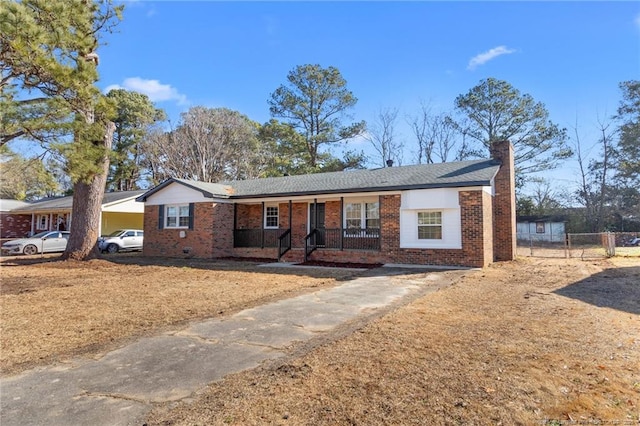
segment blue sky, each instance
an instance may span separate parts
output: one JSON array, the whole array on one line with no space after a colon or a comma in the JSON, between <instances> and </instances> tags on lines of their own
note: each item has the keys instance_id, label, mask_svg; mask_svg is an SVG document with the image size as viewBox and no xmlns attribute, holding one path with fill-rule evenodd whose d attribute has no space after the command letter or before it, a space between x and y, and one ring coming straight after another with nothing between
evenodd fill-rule
<instances>
[{"instance_id":1,"label":"blue sky","mask_svg":"<svg viewBox=\"0 0 640 426\"><path fill-rule=\"evenodd\" d=\"M166 110L174 124L190 106L225 107L236 110L261 123L270 119L267 100L295 66L309 63L337 67L348 82L348 87L359 100L353 114L355 119L372 121L379 108L396 108L400 109L399 131L406 142L405 165L413 162L414 141L403 117L416 113L421 102L428 102L435 111L451 111L456 96L467 92L481 80L490 77L505 80L522 92L545 104L553 121L570 129L577 120L584 140L595 139L596 122L615 113L620 97L618 82L640 78L640 2L293 2L127 1L123 21L117 26L117 32L106 37L107 45L100 48L100 88L122 87L148 94L157 106ZM571 164L566 166L560 179L574 180ZM356 149L368 149L361 140L353 143Z\"/></svg>"}]
</instances>

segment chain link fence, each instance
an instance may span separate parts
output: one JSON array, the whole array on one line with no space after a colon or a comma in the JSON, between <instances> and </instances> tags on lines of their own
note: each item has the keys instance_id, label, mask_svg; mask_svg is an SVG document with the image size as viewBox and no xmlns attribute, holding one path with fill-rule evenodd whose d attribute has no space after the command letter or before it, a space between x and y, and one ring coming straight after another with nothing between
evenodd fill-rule
<instances>
[{"instance_id":1,"label":"chain link fence","mask_svg":"<svg viewBox=\"0 0 640 426\"><path fill-rule=\"evenodd\" d=\"M517 255L527 257L568 258L595 259L616 256L640 256L640 246L630 245L634 241L635 235L620 233L570 233L564 235L562 239L557 237L553 239L545 238L536 238L535 234L526 238L520 238L517 242Z\"/></svg>"}]
</instances>

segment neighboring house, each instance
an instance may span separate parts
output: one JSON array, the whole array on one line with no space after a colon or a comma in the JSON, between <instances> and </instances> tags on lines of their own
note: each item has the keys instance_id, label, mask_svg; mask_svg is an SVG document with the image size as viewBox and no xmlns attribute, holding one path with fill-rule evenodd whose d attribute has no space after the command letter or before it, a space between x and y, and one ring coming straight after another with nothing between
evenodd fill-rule
<instances>
[{"instance_id":1,"label":"neighboring house","mask_svg":"<svg viewBox=\"0 0 640 426\"><path fill-rule=\"evenodd\" d=\"M102 213L100 219L100 235L105 235L122 228L143 229L144 207L134 200L145 191L122 191L120 192L105 192L101 209ZM70 226L73 219L72 212L73 196L68 196L39 201L11 209L11 213L29 217L30 228L26 232L32 234L49 230L70 230Z\"/></svg>"},{"instance_id":2,"label":"neighboring house","mask_svg":"<svg viewBox=\"0 0 640 426\"><path fill-rule=\"evenodd\" d=\"M7 199L0 199L0 240L21 238L27 235L31 229L31 214L22 214L13 212L12 210L31 205L30 203L22 201Z\"/></svg>"},{"instance_id":3,"label":"neighboring house","mask_svg":"<svg viewBox=\"0 0 640 426\"><path fill-rule=\"evenodd\" d=\"M517 239L523 241L531 241L564 242L566 237L565 225L568 219L564 216L557 215L555 216L517 216Z\"/></svg>"},{"instance_id":4,"label":"neighboring house","mask_svg":"<svg viewBox=\"0 0 640 426\"><path fill-rule=\"evenodd\" d=\"M151 189L136 199L145 203L145 242L143 254L151 256L214 258L231 256L238 257L269 258L297 262L307 260L360 263L413 264L482 267L494 261L511 260L515 255L515 205L512 145L508 142L497 145L494 151L495 159L362 170L217 183L170 179Z\"/></svg>"}]
</instances>

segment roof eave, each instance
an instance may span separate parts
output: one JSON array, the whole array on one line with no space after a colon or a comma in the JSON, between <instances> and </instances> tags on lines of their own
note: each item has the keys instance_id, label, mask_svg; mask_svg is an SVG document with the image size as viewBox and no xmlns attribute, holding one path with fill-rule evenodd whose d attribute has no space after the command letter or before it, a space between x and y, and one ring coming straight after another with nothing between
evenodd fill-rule
<instances>
[{"instance_id":1,"label":"roof eave","mask_svg":"<svg viewBox=\"0 0 640 426\"><path fill-rule=\"evenodd\" d=\"M419 184L411 185L391 186L358 188L354 188L330 190L287 192L265 194L243 195L239 194L230 196L231 199L244 199L259 198L304 196L330 194L349 193L380 192L405 191L409 190L428 189L447 188L483 186L491 186L491 180L484 180L480 181L474 181L443 183Z\"/></svg>"},{"instance_id":2,"label":"roof eave","mask_svg":"<svg viewBox=\"0 0 640 426\"><path fill-rule=\"evenodd\" d=\"M135 196L132 196L124 198L106 203L101 204L102 208L108 207L130 201L132 200L136 200L137 202L137 197Z\"/></svg>"},{"instance_id":3,"label":"roof eave","mask_svg":"<svg viewBox=\"0 0 640 426\"><path fill-rule=\"evenodd\" d=\"M229 198L229 195L225 194L215 194L181 180L178 180L174 178L170 178L136 198L135 201L140 202L145 202L148 198L148 197L165 188L173 183L179 184L196 191L200 192L205 198L209 198L213 199L218 198Z\"/></svg>"}]
</instances>

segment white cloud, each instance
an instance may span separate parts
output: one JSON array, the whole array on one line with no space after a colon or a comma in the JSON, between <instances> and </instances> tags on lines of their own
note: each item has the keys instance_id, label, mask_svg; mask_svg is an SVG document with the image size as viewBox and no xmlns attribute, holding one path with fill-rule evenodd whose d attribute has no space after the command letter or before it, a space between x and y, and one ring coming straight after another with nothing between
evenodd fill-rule
<instances>
[{"instance_id":1,"label":"white cloud","mask_svg":"<svg viewBox=\"0 0 640 426\"><path fill-rule=\"evenodd\" d=\"M487 51L479 54L472 58L469 62L467 69L472 70L476 68L477 66L482 65L491 60L499 56L516 52L516 49L510 49L505 46L498 46Z\"/></svg>"},{"instance_id":2,"label":"white cloud","mask_svg":"<svg viewBox=\"0 0 640 426\"><path fill-rule=\"evenodd\" d=\"M116 84L108 86L105 90L105 94L114 89L125 89L138 92L147 95L152 102L175 101L180 105L188 104L188 101L186 95L179 93L177 89L168 84L161 84L158 80L148 79L144 79L137 77L131 77L125 79L121 85Z\"/></svg>"}]
</instances>

